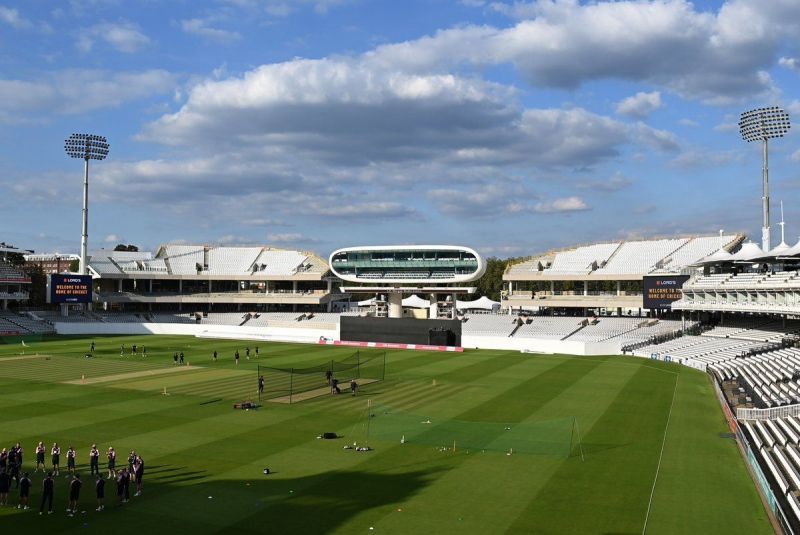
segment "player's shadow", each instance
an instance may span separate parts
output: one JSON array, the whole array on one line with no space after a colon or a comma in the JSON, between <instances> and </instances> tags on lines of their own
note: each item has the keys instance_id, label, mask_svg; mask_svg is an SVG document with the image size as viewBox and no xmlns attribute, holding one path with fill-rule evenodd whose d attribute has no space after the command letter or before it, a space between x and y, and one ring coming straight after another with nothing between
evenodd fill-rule
<instances>
[{"instance_id":1,"label":"player's shadow","mask_svg":"<svg viewBox=\"0 0 800 535\"><path fill-rule=\"evenodd\" d=\"M382 473L351 471L338 471L294 479L277 479L274 472L263 479L248 482L238 481L216 481L204 486L212 496L226 496L226 500L235 499L244 509L239 520L224 529L234 532L245 532L257 525L269 526L269 532L285 534L329 533L338 529L353 518L366 512L406 501L426 487L444 467L400 473Z\"/></svg>"}]
</instances>

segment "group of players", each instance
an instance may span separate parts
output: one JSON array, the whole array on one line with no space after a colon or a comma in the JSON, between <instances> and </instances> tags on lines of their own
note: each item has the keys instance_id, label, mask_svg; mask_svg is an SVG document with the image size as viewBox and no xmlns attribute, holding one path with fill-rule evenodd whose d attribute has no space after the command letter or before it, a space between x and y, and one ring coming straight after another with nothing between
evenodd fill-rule
<instances>
[{"instance_id":1,"label":"group of players","mask_svg":"<svg viewBox=\"0 0 800 535\"><path fill-rule=\"evenodd\" d=\"M15 482L15 490L19 491L18 509L28 510L32 483L29 472L23 472L23 448L19 442L9 449L3 448L0 452L0 506L7 506L12 482ZM130 488L132 481L136 486L135 496L141 496L143 487L144 459L133 450L129 454L127 467L117 470L116 465L117 454L113 447L109 447L106 453L107 463L107 479L115 481L119 506L130 500ZM60 475L61 447L56 443L50 448L51 466L48 472L45 462L46 448L41 440L35 448L36 462L34 473L41 471L46 474L42 484L42 493L39 514L44 514L45 504L49 515L53 513L53 503L55 488L55 477ZM67 473L66 477L69 481L69 502L66 512L72 517L77 511L77 504L83 484L80 474L76 470L76 462L77 452L70 445L66 452L67 464ZM89 452L90 469L91 475L95 476L95 493L97 501L96 511L103 511L105 507L105 481L99 467L100 451L94 443Z\"/></svg>"},{"instance_id":2,"label":"group of players","mask_svg":"<svg viewBox=\"0 0 800 535\"><path fill-rule=\"evenodd\" d=\"M147 350L145 345L138 347L135 343L128 348L123 343L120 347L120 356L135 355L140 355L145 358L147 357ZM184 365L185 361L185 356L182 350L173 354L173 366ZM87 358L93 357L96 350L96 345L93 340L90 345L89 351L86 355ZM237 366L239 364L240 354L239 348L234 351L234 361ZM245 348L245 355L247 360L250 360L251 354L250 346ZM254 351L256 360L260 357L260 350L258 346L255 346ZM212 361L217 362L218 358L218 352L214 349L212 356Z\"/></svg>"}]
</instances>

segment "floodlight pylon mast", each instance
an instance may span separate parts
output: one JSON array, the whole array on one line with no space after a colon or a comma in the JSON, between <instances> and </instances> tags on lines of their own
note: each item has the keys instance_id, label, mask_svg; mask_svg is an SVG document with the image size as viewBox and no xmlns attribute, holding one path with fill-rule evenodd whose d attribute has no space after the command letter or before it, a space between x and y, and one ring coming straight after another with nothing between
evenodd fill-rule
<instances>
[{"instance_id":1,"label":"floodlight pylon mast","mask_svg":"<svg viewBox=\"0 0 800 535\"><path fill-rule=\"evenodd\" d=\"M763 214L762 231L762 248L765 252L771 250L770 206L769 191L768 164L768 138L763 138L763 160L762 179L763 183L762 200L762 210Z\"/></svg>"},{"instance_id":2,"label":"floodlight pylon mast","mask_svg":"<svg viewBox=\"0 0 800 535\"><path fill-rule=\"evenodd\" d=\"M85 158L84 163L83 201L82 216L81 250L80 267L80 273L84 275L88 274L88 193L89 185L88 181L89 171L89 158Z\"/></svg>"},{"instance_id":3,"label":"floodlight pylon mast","mask_svg":"<svg viewBox=\"0 0 800 535\"><path fill-rule=\"evenodd\" d=\"M89 159L102 160L107 157L109 150L109 145L106 138L102 136L89 134L72 134L65 142L65 153L72 158L79 158L84 160L83 200L82 219L80 274L87 275L88 271L88 187Z\"/></svg>"},{"instance_id":4,"label":"floodlight pylon mast","mask_svg":"<svg viewBox=\"0 0 800 535\"><path fill-rule=\"evenodd\" d=\"M739 123L740 132L745 142L762 141L763 157L762 180L763 184L762 197L762 210L763 214L762 229L762 249L768 252L771 248L770 209L768 167L768 139L782 137L790 129L789 115L782 109L778 107L770 107L768 108L760 108L742 113Z\"/></svg>"}]
</instances>

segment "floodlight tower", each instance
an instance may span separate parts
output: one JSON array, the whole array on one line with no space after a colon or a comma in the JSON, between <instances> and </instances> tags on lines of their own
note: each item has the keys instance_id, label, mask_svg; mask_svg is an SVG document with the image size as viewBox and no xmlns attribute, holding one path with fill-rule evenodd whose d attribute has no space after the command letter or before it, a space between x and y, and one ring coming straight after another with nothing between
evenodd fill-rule
<instances>
[{"instance_id":1,"label":"floodlight tower","mask_svg":"<svg viewBox=\"0 0 800 535\"><path fill-rule=\"evenodd\" d=\"M769 203L768 174L768 138L774 138L783 137L790 127L789 115L782 109L778 107L769 107L756 109L742 113L739 123L739 127L742 138L747 142L762 140L763 146L763 192L762 196L763 214L762 239L762 248L765 252L770 250L770 226Z\"/></svg>"},{"instance_id":2,"label":"floodlight tower","mask_svg":"<svg viewBox=\"0 0 800 535\"><path fill-rule=\"evenodd\" d=\"M72 134L65 142L65 151L71 158L80 158L84 160L83 206L82 215L81 253L80 264L80 273L84 275L88 274L87 254L88 234L88 193L89 159L102 160L107 157L109 150L107 139L103 136L88 134Z\"/></svg>"}]
</instances>

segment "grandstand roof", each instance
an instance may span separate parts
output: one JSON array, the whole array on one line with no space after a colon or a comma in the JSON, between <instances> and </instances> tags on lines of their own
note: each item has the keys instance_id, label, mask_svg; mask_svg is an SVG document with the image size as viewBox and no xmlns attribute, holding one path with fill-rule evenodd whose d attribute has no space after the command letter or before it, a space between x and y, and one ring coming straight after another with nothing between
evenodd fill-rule
<instances>
[{"instance_id":1,"label":"grandstand roof","mask_svg":"<svg viewBox=\"0 0 800 535\"><path fill-rule=\"evenodd\" d=\"M547 280L637 280L649 274L676 274L702 260L720 248L732 249L744 240L744 235L736 235L682 237L608 242L574 247L541 255L510 265L504 275L504 280L514 281Z\"/></svg>"},{"instance_id":2,"label":"grandstand roof","mask_svg":"<svg viewBox=\"0 0 800 535\"><path fill-rule=\"evenodd\" d=\"M184 278L248 280L319 280L329 271L325 261L313 253L295 250L253 246L220 246L167 244L159 247L155 255L151 252L95 251L90 256L89 267L98 277L117 278Z\"/></svg>"}]
</instances>

